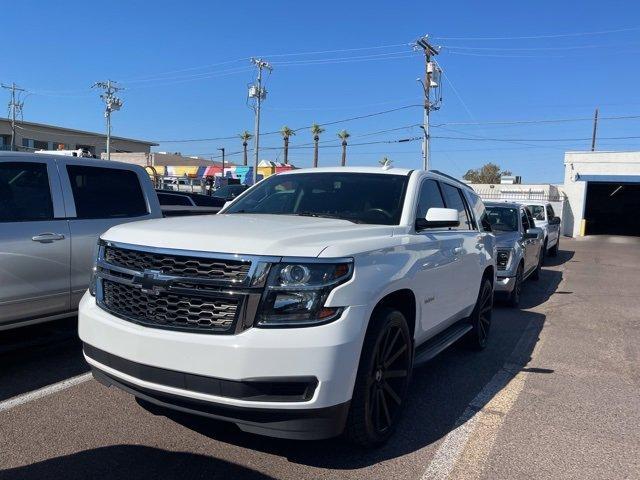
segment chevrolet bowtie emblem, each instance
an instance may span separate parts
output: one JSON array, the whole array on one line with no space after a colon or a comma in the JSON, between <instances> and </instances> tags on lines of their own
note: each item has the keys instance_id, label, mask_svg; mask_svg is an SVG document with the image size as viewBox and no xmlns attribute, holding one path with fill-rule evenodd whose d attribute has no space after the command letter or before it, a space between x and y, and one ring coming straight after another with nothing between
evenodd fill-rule
<instances>
[{"instance_id":1,"label":"chevrolet bowtie emblem","mask_svg":"<svg viewBox=\"0 0 640 480\"><path fill-rule=\"evenodd\" d=\"M143 293L155 295L159 295L163 291L165 291L168 284L168 281L160 278L161 272L152 270L145 270L142 277L137 277L136 282L140 284L141 290Z\"/></svg>"}]
</instances>

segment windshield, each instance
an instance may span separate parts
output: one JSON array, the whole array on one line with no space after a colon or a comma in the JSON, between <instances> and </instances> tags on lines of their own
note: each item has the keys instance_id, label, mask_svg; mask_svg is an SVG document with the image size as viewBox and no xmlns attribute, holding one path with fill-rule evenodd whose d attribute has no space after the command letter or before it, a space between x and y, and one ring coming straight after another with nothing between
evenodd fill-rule
<instances>
[{"instance_id":1,"label":"windshield","mask_svg":"<svg viewBox=\"0 0 640 480\"><path fill-rule=\"evenodd\" d=\"M223 186L216 190L213 195L214 197L225 198L238 195L246 188L242 185L231 185L233 186L226 185L228 186Z\"/></svg>"},{"instance_id":2,"label":"windshield","mask_svg":"<svg viewBox=\"0 0 640 480\"><path fill-rule=\"evenodd\" d=\"M486 206L487 216L493 231L500 231L507 232L518 231L518 209L509 207L495 206Z\"/></svg>"},{"instance_id":3,"label":"windshield","mask_svg":"<svg viewBox=\"0 0 640 480\"><path fill-rule=\"evenodd\" d=\"M347 173L324 172L322 173L309 173L274 175L261 182L227 209L224 213L243 213L311 216L344 219L357 223L391 225L399 225L408 175Z\"/></svg>"},{"instance_id":4,"label":"windshield","mask_svg":"<svg viewBox=\"0 0 640 480\"><path fill-rule=\"evenodd\" d=\"M528 205L528 207L532 215L535 220L544 221L545 221L545 207L540 205Z\"/></svg>"}]
</instances>

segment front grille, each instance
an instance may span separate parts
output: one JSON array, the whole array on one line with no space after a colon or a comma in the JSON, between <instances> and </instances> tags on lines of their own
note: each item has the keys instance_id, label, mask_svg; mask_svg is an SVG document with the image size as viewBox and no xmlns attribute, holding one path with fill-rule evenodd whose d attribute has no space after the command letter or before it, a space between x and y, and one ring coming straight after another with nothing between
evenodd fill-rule
<instances>
[{"instance_id":1,"label":"front grille","mask_svg":"<svg viewBox=\"0 0 640 480\"><path fill-rule=\"evenodd\" d=\"M106 246L104 254L105 262L118 266L141 272L145 269L159 271L163 274L197 278L202 278L235 282L245 281L252 263L246 261L178 255L133 250L110 246Z\"/></svg>"},{"instance_id":2,"label":"front grille","mask_svg":"<svg viewBox=\"0 0 640 480\"><path fill-rule=\"evenodd\" d=\"M144 293L137 287L102 279L102 302L108 311L125 319L151 327L214 333L232 333L240 301L236 299L220 298L215 299L195 296L187 296L164 292L158 295Z\"/></svg>"}]
</instances>

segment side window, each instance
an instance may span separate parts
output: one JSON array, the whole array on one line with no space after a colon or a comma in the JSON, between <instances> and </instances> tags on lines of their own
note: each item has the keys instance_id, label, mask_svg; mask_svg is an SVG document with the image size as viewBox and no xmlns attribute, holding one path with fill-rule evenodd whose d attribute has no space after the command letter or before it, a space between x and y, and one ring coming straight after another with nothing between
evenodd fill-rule
<instances>
[{"instance_id":1,"label":"side window","mask_svg":"<svg viewBox=\"0 0 640 480\"><path fill-rule=\"evenodd\" d=\"M21 162L0 162L0 222L44 221L53 219L53 208L46 163Z\"/></svg>"},{"instance_id":2,"label":"side window","mask_svg":"<svg viewBox=\"0 0 640 480\"><path fill-rule=\"evenodd\" d=\"M525 212L527 216L527 218L529 222L530 227L532 228L536 227L535 221L531 213L531 211L527 208L525 208Z\"/></svg>"},{"instance_id":3,"label":"side window","mask_svg":"<svg viewBox=\"0 0 640 480\"><path fill-rule=\"evenodd\" d=\"M546 207L548 220L550 220L555 217L555 213L552 206L549 204L547 204Z\"/></svg>"},{"instance_id":4,"label":"side window","mask_svg":"<svg viewBox=\"0 0 640 480\"><path fill-rule=\"evenodd\" d=\"M457 209L460 225L456 229L463 230L472 230L473 225L469 217L462 193L459 189L446 183L441 183L442 189L444 196L447 209L448 208Z\"/></svg>"},{"instance_id":5,"label":"side window","mask_svg":"<svg viewBox=\"0 0 640 480\"><path fill-rule=\"evenodd\" d=\"M416 218L424 219L429 208L444 208L444 203L437 182L434 180L427 179L422 184L420 190L416 214Z\"/></svg>"},{"instance_id":6,"label":"side window","mask_svg":"<svg viewBox=\"0 0 640 480\"><path fill-rule=\"evenodd\" d=\"M522 226L525 233L529 228L531 228L530 223L525 210L523 209L521 209L521 218Z\"/></svg>"},{"instance_id":7,"label":"side window","mask_svg":"<svg viewBox=\"0 0 640 480\"><path fill-rule=\"evenodd\" d=\"M127 170L88 166L68 165L67 170L72 190L76 210L77 218L84 219L124 218L142 216L148 213L145 200L138 177L135 172Z\"/></svg>"}]
</instances>

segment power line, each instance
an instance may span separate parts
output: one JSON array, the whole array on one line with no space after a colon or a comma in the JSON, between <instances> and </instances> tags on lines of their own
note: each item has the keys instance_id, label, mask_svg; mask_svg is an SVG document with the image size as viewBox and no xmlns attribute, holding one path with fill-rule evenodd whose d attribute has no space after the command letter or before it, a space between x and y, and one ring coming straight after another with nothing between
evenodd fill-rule
<instances>
[{"instance_id":1,"label":"power line","mask_svg":"<svg viewBox=\"0 0 640 480\"><path fill-rule=\"evenodd\" d=\"M578 50L585 49L608 48L616 48L635 47L640 45L640 44L637 43L618 45L604 45L600 44L571 46L551 47L516 47L512 48L492 47L474 47L464 46L442 45L440 46L449 50L465 50L498 51L555 51Z\"/></svg>"},{"instance_id":2,"label":"power line","mask_svg":"<svg viewBox=\"0 0 640 480\"><path fill-rule=\"evenodd\" d=\"M432 137L435 138L454 140L477 141L515 142L550 142L573 141L591 141L592 137L568 138L551 138L533 139L527 138L523 139L513 138L515 139L507 138L498 138L476 137L471 138L467 137L437 136ZM640 139L640 136L621 136L619 137L601 137L600 140L613 140L636 139Z\"/></svg>"},{"instance_id":3,"label":"power line","mask_svg":"<svg viewBox=\"0 0 640 480\"><path fill-rule=\"evenodd\" d=\"M610 30L605 30L586 32L565 33L559 34L549 34L525 36L499 37L445 37L435 36L433 37L439 40L480 41L500 41L523 40L558 38L586 36L600 35L625 32L636 31L640 30L640 27L632 27L630 28L626 28Z\"/></svg>"}]
</instances>

